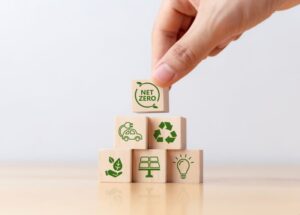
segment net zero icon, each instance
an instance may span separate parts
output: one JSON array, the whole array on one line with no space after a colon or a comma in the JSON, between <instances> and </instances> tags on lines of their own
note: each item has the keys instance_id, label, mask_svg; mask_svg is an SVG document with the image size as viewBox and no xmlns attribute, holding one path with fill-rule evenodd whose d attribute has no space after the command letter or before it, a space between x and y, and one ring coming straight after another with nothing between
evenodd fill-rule
<instances>
[{"instance_id":1,"label":"net zero icon","mask_svg":"<svg viewBox=\"0 0 300 215\"><path fill-rule=\"evenodd\" d=\"M172 130L173 129L173 125L169 122L161 122L158 129L154 130L153 136L157 142L167 142L168 144L173 143L176 139L177 135L176 131ZM169 133L168 136L165 137L162 135L166 133ZM168 131L169 132L164 132L164 130Z\"/></svg>"},{"instance_id":2,"label":"net zero icon","mask_svg":"<svg viewBox=\"0 0 300 215\"><path fill-rule=\"evenodd\" d=\"M121 138L125 141L134 140L138 142L139 141L143 139L141 134L137 132L134 128L133 123L129 122L126 122L120 126L118 130L118 133Z\"/></svg>"},{"instance_id":3,"label":"net zero icon","mask_svg":"<svg viewBox=\"0 0 300 215\"><path fill-rule=\"evenodd\" d=\"M156 87L153 83L147 82L136 82L137 86L136 90L135 91L135 99L138 105L144 108L153 108L157 109L158 108L157 103L159 102L160 98L160 92L157 86Z\"/></svg>"}]
</instances>

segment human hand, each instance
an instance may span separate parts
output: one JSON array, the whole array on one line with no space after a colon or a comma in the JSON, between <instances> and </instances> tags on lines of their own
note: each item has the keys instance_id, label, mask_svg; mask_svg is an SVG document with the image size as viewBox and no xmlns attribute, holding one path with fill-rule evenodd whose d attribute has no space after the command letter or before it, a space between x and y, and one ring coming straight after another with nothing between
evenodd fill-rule
<instances>
[{"instance_id":1,"label":"human hand","mask_svg":"<svg viewBox=\"0 0 300 215\"><path fill-rule=\"evenodd\" d=\"M286 9L300 3L300 0L163 0L156 22L154 26L152 46L153 73L152 78L157 85L164 87L168 87L186 75L202 61L209 56L215 56L227 46L230 42L239 38L242 33L258 24L270 16L277 10Z\"/></svg>"}]
</instances>

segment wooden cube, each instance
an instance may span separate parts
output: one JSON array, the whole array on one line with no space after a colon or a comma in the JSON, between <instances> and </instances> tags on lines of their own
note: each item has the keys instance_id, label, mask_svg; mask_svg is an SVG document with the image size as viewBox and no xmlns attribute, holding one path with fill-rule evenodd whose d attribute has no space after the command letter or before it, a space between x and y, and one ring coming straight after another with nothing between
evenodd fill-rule
<instances>
[{"instance_id":1,"label":"wooden cube","mask_svg":"<svg viewBox=\"0 0 300 215\"><path fill-rule=\"evenodd\" d=\"M101 150L99 156L99 162L100 160L99 167L99 176L100 182L131 182L132 180L132 151L130 150Z\"/></svg>"},{"instance_id":2,"label":"wooden cube","mask_svg":"<svg viewBox=\"0 0 300 215\"><path fill-rule=\"evenodd\" d=\"M133 182L153 182L162 183L166 182L166 150L133 150L132 166L133 178Z\"/></svg>"},{"instance_id":3,"label":"wooden cube","mask_svg":"<svg viewBox=\"0 0 300 215\"><path fill-rule=\"evenodd\" d=\"M177 183L202 183L203 181L203 151L201 150L168 150L167 153L167 180L168 182Z\"/></svg>"},{"instance_id":4,"label":"wooden cube","mask_svg":"<svg viewBox=\"0 0 300 215\"><path fill-rule=\"evenodd\" d=\"M137 116L118 116L115 120L115 148L132 149L147 149L148 144L148 121L147 117Z\"/></svg>"},{"instance_id":5,"label":"wooden cube","mask_svg":"<svg viewBox=\"0 0 300 215\"><path fill-rule=\"evenodd\" d=\"M132 81L132 106L133 112L168 112L169 110L169 89L167 88L162 88L155 85L152 81L146 80L136 80Z\"/></svg>"},{"instance_id":6,"label":"wooden cube","mask_svg":"<svg viewBox=\"0 0 300 215\"><path fill-rule=\"evenodd\" d=\"M185 149L186 147L186 119L182 117L152 117L154 118L149 118L149 134L148 132L149 140L149 146L147 146L151 149Z\"/></svg>"}]
</instances>

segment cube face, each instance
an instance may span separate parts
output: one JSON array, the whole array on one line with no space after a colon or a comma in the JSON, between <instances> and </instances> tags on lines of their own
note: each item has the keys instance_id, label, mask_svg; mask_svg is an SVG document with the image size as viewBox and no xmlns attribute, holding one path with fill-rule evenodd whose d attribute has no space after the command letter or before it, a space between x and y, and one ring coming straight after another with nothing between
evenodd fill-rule
<instances>
[{"instance_id":1,"label":"cube face","mask_svg":"<svg viewBox=\"0 0 300 215\"><path fill-rule=\"evenodd\" d=\"M203 181L203 151L201 150L168 150L167 155L167 180L168 182L177 183L202 183Z\"/></svg>"},{"instance_id":2,"label":"cube face","mask_svg":"<svg viewBox=\"0 0 300 215\"><path fill-rule=\"evenodd\" d=\"M118 116L115 120L115 148L126 149L147 149L148 145L148 118L146 117L135 116L129 117L131 116Z\"/></svg>"},{"instance_id":3,"label":"cube face","mask_svg":"<svg viewBox=\"0 0 300 215\"><path fill-rule=\"evenodd\" d=\"M162 118L158 117L159 118L149 118L149 131L148 135L149 141L149 146L147 146L151 149L185 149L186 147L186 122L185 118L181 117L166 117Z\"/></svg>"},{"instance_id":4,"label":"cube face","mask_svg":"<svg viewBox=\"0 0 300 215\"><path fill-rule=\"evenodd\" d=\"M133 153L133 161L132 166L133 178L133 182L153 182L162 183L166 182L166 150L134 150Z\"/></svg>"},{"instance_id":5,"label":"cube face","mask_svg":"<svg viewBox=\"0 0 300 215\"><path fill-rule=\"evenodd\" d=\"M159 87L155 85L152 81L146 80L135 80L133 81L132 82L132 106L133 112L168 112L169 110L169 89Z\"/></svg>"},{"instance_id":6,"label":"cube face","mask_svg":"<svg viewBox=\"0 0 300 215\"><path fill-rule=\"evenodd\" d=\"M100 171L99 176L100 182L131 182L132 180L132 154L131 150L101 150L99 156L99 169Z\"/></svg>"}]
</instances>

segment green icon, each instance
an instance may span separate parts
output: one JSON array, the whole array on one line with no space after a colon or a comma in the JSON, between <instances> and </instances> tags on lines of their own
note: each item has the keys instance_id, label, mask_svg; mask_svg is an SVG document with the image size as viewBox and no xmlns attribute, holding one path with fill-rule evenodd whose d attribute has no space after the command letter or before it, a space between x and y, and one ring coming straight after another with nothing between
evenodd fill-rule
<instances>
[{"instance_id":1,"label":"green icon","mask_svg":"<svg viewBox=\"0 0 300 215\"><path fill-rule=\"evenodd\" d=\"M109 163L113 164L113 170L109 169L111 170L106 170L105 172L107 176L110 175L108 176L116 177L120 176L122 173L121 171L123 166L121 161L119 157L116 161L114 158L110 157L109 158Z\"/></svg>"},{"instance_id":2,"label":"green icon","mask_svg":"<svg viewBox=\"0 0 300 215\"><path fill-rule=\"evenodd\" d=\"M159 102L160 98L160 92L157 86L156 87L153 83L147 82L141 83L143 82L136 82L137 86L136 90L135 91L135 99L138 105L145 108L153 108L157 109L158 108L157 103Z\"/></svg>"},{"instance_id":3,"label":"green icon","mask_svg":"<svg viewBox=\"0 0 300 215\"><path fill-rule=\"evenodd\" d=\"M190 168L190 165L194 163L195 162L191 161L192 157L187 158L187 154L185 154L184 158L180 153L180 157L175 157L176 161L173 162L175 165L176 163L177 169L181 177L181 179L186 179L186 176Z\"/></svg>"},{"instance_id":4,"label":"green icon","mask_svg":"<svg viewBox=\"0 0 300 215\"><path fill-rule=\"evenodd\" d=\"M168 143L169 144L174 142L177 136L177 135L176 131L173 131L173 125L169 122L161 122L159 125L159 129L154 130L153 136L157 142L164 142L164 141ZM165 130L169 131L169 135L167 137L163 137L162 135L162 131Z\"/></svg>"},{"instance_id":5,"label":"green icon","mask_svg":"<svg viewBox=\"0 0 300 215\"><path fill-rule=\"evenodd\" d=\"M141 156L140 159L139 166L139 170L142 171L147 171L147 175L144 177L149 178L153 178L152 171L159 171L160 169L159 159L158 156Z\"/></svg>"},{"instance_id":6,"label":"green icon","mask_svg":"<svg viewBox=\"0 0 300 215\"><path fill-rule=\"evenodd\" d=\"M137 132L133 127L133 123L129 122L127 122L123 124L119 127L118 133L121 138L125 141L127 142L129 140L134 140L138 142L138 141L142 140L142 135Z\"/></svg>"}]
</instances>

